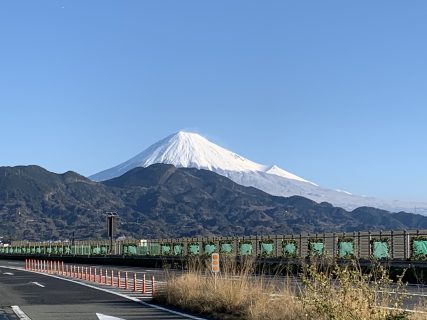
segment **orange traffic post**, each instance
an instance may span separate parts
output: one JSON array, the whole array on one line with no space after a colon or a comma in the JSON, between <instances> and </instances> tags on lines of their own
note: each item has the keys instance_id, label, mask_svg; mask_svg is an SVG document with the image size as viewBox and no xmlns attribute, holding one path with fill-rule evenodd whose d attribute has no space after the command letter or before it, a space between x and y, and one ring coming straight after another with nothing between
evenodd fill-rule
<instances>
[{"instance_id":1,"label":"orange traffic post","mask_svg":"<svg viewBox=\"0 0 427 320\"><path fill-rule=\"evenodd\" d=\"M134 273L133 282L133 291L136 292L137 290L137 277L136 273Z\"/></svg>"},{"instance_id":2,"label":"orange traffic post","mask_svg":"<svg viewBox=\"0 0 427 320\"><path fill-rule=\"evenodd\" d=\"M109 270L105 269L105 279L104 284L108 285L106 284L108 284L108 271Z\"/></svg>"},{"instance_id":3,"label":"orange traffic post","mask_svg":"<svg viewBox=\"0 0 427 320\"><path fill-rule=\"evenodd\" d=\"M113 286L114 286L114 270L111 270L111 281L110 285Z\"/></svg>"},{"instance_id":4,"label":"orange traffic post","mask_svg":"<svg viewBox=\"0 0 427 320\"><path fill-rule=\"evenodd\" d=\"M120 288L121 288L121 276L120 271L118 271L117 276L118 278L117 283L117 287Z\"/></svg>"},{"instance_id":5,"label":"orange traffic post","mask_svg":"<svg viewBox=\"0 0 427 320\"><path fill-rule=\"evenodd\" d=\"M144 293L145 295L146 291L146 275L144 272L142 280L142 293Z\"/></svg>"},{"instance_id":6,"label":"orange traffic post","mask_svg":"<svg viewBox=\"0 0 427 320\"><path fill-rule=\"evenodd\" d=\"M94 282L97 282L97 270L95 267L94 272Z\"/></svg>"},{"instance_id":7,"label":"orange traffic post","mask_svg":"<svg viewBox=\"0 0 427 320\"><path fill-rule=\"evenodd\" d=\"M65 272L64 266L64 262L62 261L61 263L62 275L66 275Z\"/></svg>"},{"instance_id":8,"label":"orange traffic post","mask_svg":"<svg viewBox=\"0 0 427 320\"><path fill-rule=\"evenodd\" d=\"M155 280L154 275L151 276L152 288L152 294L154 297L155 291Z\"/></svg>"},{"instance_id":9,"label":"orange traffic post","mask_svg":"<svg viewBox=\"0 0 427 320\"><path fill-rule=\"evenodd\" d=\"M125 285L124 287L127 291L128 287L128 273L126 270L125 275Z\"/></svg>"}]
</instances>

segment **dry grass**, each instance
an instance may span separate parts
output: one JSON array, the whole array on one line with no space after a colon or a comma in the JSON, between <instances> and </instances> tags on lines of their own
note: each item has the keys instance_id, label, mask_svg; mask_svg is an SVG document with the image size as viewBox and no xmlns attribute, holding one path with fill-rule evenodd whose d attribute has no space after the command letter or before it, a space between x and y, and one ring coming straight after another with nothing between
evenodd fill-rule
<instances>
[{"instance_id":1,"label":"dry grass","mask_svg":"<svg viewBox=\"0 0 427 320\"><path fill-rule=\"evenodd\" d=\"M400 296L392 294L387 272L380 267L375 274L363 274L357 266L345 267L321 268L309 265L301 275L302 284L293 286L279 277L273 279L263 276L252 276L252 264L248 264L241 268L234 266L229 266L216 278L211 274L206 274L198 268L193 268L188 272L179 276L170 275L165 290L159 292L156 298L159 302L175 306L181 309L201 314L209 315L216 319L281 320L317 319L322 320L332 319L341 320L401 320L405 319L418 320L427 318L425 314L417 314L409 315L398 311L386 309L380 307L401 307L402 303ZM398 284L398 290L403 290L402 286Z\"/></svg>"}]
</instances>

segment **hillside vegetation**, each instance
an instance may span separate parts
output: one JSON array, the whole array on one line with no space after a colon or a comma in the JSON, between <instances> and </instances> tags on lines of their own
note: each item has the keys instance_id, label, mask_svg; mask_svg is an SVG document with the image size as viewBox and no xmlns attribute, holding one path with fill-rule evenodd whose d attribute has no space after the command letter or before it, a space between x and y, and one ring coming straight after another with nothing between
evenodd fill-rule
<instances>
[{"instance_id":1,"label":"hillside vegetation","mask_svg":"<svg viewBox=\"0 0 427 320\"><path fill-rule=\"evenodd\" d=\"M427 228L427 217L403 212L396 213L365 207L349 212L326 203L318 203L302 197L275 197L254 188L241 186L224 177L210 171L175 167L171 165L158 164L145 168L136 168L117 178L100 183L92 181L74 172L55 174L37 166L0 167L0 235L5 239L51 240L72 238L74 233L75 239L97 239L105 237L106 211L117 211L120 217L118 234L138 238L178 237L191 236L284 234L306 232L340 232L347 231Z\"/></svg>"}]
</instances>

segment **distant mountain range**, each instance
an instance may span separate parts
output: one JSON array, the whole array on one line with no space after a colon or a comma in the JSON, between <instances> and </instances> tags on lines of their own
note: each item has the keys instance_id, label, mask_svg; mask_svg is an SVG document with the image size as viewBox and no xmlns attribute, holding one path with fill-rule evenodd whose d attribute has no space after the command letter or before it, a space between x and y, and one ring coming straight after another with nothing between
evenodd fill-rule
<instances>
[{"instance_id":1,"label":"distant mountain range","mask_svg":"<svg viewBox=\"0 0 427 320\"><path fill-rule=\"evenodd\" d=\"M155 164L145 168L135 168L118 177L99 183L88 179L74 172L55 174L37 166L0 167L0 236L4 240L14 239L45 240L68 239L89 239L105 237L106 211L117 211L120 216L118 234L140 238L176 237L189 236L285 234L304 232L336 232L366 230L378 230L427 228L427 217L404 212L392 213L378 209L366 207L358 208L351 212L324 202L318 203L300 196L284 197L273 196L252 187L245 187L211 171L192 168L177 168L172 165L162 164Z\"/></svg>"},{"instance_id":2,"label":"distant mountain range","mask_svg":"<svg viewBox=\"0 0 427 320\"><path fill-rule=\"evenodd\" d=\"M158 163L172 164L177 167L204 169L215 172L228 178L241 185L254 187L273 195L287 197L297 195L305 197L320 203L327 202L350 211L362 206L369 206L395 212L404 211L427 215L427 203L384 200L372 197L354 195L349 192L322 187L274 165L270 166L262 165L249 160L233 152L223 148L209 141L205 138L195 133L180 131L154 144L131 159L110 169L97 173L89 178L95 181L103 181L117 177L136 167L145 167Z\"/></svg>"}]
</instances>

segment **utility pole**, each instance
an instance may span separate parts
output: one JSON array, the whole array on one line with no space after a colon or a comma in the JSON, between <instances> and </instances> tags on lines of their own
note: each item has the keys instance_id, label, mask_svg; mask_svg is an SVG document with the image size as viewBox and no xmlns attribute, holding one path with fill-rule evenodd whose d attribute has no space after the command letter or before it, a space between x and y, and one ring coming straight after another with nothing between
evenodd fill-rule
<instances>
[{"instance_id":1,"label":"utility pole","mask_svg":"<svg viewBox=\"0 0 427 320\"><path fill-rule=\"evenodd\" d=\"M118 216L117 212L107 212L107 232L108 236L110 239L110 253L113 253L113 246L114 238L116 231L116 227Z\"/></svg>"}]
</instances>

